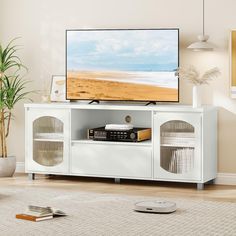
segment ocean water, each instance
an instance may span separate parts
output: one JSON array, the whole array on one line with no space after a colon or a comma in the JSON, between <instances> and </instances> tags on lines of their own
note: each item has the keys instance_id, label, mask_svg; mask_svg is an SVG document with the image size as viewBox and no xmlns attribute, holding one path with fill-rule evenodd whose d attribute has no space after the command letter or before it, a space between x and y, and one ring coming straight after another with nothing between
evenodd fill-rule
<instances>
[{"instance_id":1,"label":"ocean water","mask_svg":"<svg viewBox=\"0 0 236 236\"><path fill-rule=\"evenodd\" d=\"M118 82L125 82L129 83L138 84L148 85L157 86L161 87L178 89L178 78L179 77L175 76L175 72L126 72L127 76L127 78L125 75L125 78L95 78L97 79L109 81Z\"/></svg>"}]
</instances>

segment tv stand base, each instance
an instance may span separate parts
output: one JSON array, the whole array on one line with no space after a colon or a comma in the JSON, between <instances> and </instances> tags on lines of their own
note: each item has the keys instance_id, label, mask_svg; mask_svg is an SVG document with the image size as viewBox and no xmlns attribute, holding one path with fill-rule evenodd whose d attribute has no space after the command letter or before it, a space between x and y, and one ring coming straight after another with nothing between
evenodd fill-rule
<instances>
[{"instance_id":1,"label":"tv stand base","mask_svg":"<svg viewBox=\"0 0 236 236\"><path fill-rule=\"evenodd\" d=\"M194 183L199 190L203 189L206 183L216 178L217 164L217 108L210 106L204 106L196 109L189 105L164 105L157 103L157 105L145 106L148 101L141 105L107 104L99 104L89 105L87 99L86 104L82 103L73 104L55 103L29 104L25 105L26 129L26 157L25 168L31 182L34 180L35 174L79 176L109 178L118 185L126 179L153 181L166 181ZM87 138L87 128L106 126L106 124L129 124L130 120L135 127L147 127L152 129L152 139L141 142L95 141ZM124 131L120 131L120 138L128 137ZM191 158L191 169L186 157L187 153ZM177 171L178 164L176 159L177 153L181 166Z\"/></svg>"},{"instance_id":2,"label":"tv stand base","mask_svg":"<svg viewBox=\"0 0 236 236\"><path fill-rule=\"evenodd\" d=\"M156 102L155 101L151 101L145 104L145 106L147 106L151 104L156 105Z\"/></svg>"},{"instance_id":3,"label":"tv stand base","mask_svg":"<svg viewBox=\"0 0 236 236\"><path fill-rule=\"evenodd\" d=\"M204 190L204 183L197 183L197 190Z\"/></svg>"},{"instance_id":4,"label":"tv stand base","mask_svg":"<svg viewBox=\"0 0 236 236\"><path fill-rule=\"evenodd\" d=\"M88 103L89 104L95 103L99 104L101 102L98 100L93 100Z\"/></svg>"},{"instance_id":5,"label":"tv stand base","mask_svg":"<svg viewBox=\"0 0 236 236\"><path fill-rule=\"evenodd\" d=\"M29 173L28 176L29 180L35 180L35 174L33 173Z\"/></svg>"},{"instance_id":6,"label":"tv stand base","mask_svg":"<svg viewBox=\"0 0 236 236\"><path fill-rule=\"evenodd\" d=\"M115 178L115 182L116 184L120 184L120 178Z\"/></svg>"}]
</instances>

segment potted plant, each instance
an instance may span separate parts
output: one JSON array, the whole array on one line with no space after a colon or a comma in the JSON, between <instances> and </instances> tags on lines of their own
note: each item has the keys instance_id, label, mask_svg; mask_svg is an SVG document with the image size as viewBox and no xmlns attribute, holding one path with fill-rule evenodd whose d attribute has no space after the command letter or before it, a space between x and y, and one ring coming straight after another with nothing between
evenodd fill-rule
<instances>
[{"instance_id":1,"label":"potted plant","mask_svg":"<svg viewBox=\"0 0 236 236\"><path fill-rule=\"evenodd\" d=\"M7 146L7 139L9 135L12 117L12 112L16 104L20 101L27 98L27 95L31 92L26 90L26 84L30 81L25 80L22 73L27 71L27 68L22 64L20 59L17 55L18 49L19 51L19 46L14 43L16 39L12 39L9 43L5 48L0 44L0 177L8 177L13 175L15 171L16 165L16 158L13 156L9 156Z\"/></svg>"}]
</instances>

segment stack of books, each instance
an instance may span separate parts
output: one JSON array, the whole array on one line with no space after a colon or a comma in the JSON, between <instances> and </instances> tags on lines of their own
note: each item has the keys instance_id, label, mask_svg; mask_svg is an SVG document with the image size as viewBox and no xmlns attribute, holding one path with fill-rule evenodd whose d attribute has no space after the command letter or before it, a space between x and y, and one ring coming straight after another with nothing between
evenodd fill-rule
<instances>
[{"instance_id":1,"label":"stack of books","mask_svg":"<svg viewBox=\"0 0 236 236\"><path fill-rule=\"evenodd\" d=\"M177 149L172 151L170 160L169 165L169 172L180 174L190 172L194 167L194 149L192 148L184 148L182 149Z\"/></svg>"},{"instance_id":2,"label":"stack of books","mask_svg":"<svg viewBox=\"0 0 236 236\"><path fill-rule=\"evenodd\" d=\"M52 207L44 207L29 205L27 210L23 213L21 214L17 214L16 217L17 219L21 219L38 222L39 221L48 220L54 218L52 217L61 216L66 216L66 213L63 212L59 210L51 208Z\"/></svg>"}]
</instances>

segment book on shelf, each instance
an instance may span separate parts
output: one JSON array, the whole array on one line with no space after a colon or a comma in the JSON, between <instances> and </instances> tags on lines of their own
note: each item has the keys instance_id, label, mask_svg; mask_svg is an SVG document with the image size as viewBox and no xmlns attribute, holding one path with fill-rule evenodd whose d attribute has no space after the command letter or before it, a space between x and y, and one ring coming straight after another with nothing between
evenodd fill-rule
<instances>
[{"instance_id":1,"label":"book on shelf","mask_svg":"<svg viewBox=\"0 0 236 236\"><path fill-rule=\"evenodd\" d=\"M180 149L174 150L171 152L171 155L168 170L173 173L181 174L186 173L190 171L194 168L194 149L188 148L182 148L184 149Z\"/></svg>"},{"instance_id":2,"label":"book on shelf","mask_svg":"<svg viewBox=\"0 0 236 236\"><path fill-rule=\"evenodd\" d=\"M29 205L27 209L24 213L16 215L16 218L21 219L33 221L39 221L46 220L54 218L53 217L66 216L66 213L60 210L49 207L43 207L31 205Z\"/></svg>"}]
</instances>

